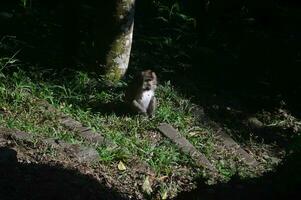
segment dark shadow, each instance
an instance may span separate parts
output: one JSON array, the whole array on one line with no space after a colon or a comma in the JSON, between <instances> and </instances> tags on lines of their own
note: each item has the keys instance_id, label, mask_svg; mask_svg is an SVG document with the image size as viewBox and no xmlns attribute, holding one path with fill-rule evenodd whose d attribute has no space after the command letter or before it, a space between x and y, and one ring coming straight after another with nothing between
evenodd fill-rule
<instances>
[{"instance_id":1,"label":"dark shadow","mask_svg":"<svg viewBox=\"0 0 301 200\"><path fill-rule=\"evenodd\" d=\"M75 170L66 169L61 166L56 164L52 165L31 163L21 163L17 161L17 152L11 148L5 147L0 147L0 200L13 200L28 199L32 200L51 199L64 200L68 199L73 200L91 199L95 200L104 199L126 199L112 189L108 188L102 183L87 175L84 175Z\"/></svg>"},{"instance_id":2,"label":"dark shadow","mask_svg":"<svg viewBox=\"0 0 301 200\"><path fill-rule=\"evenodd\" d=\"M250 138L250 129L244 122L250 117L264 110L271 113L282 107L281 103L285 101L285 108L295 117L300 119L301 115L300 97L301 85L298 70L300 63L300 25L301 19L299 13L301 9L292 1L267 1L263 4L259 1L230 1L226 3L222 1L211 2L206 9L202 7L206 1L182 1L183 4L179 12L195 18L201 27L208 30L203 30L193 26L187 27L188 21L182 22L175 13L161 12L159 17L157 12L145 14L145 4L137 1L136 24L135 34L137 41L133 47L133 52L137 55L131 60L141 65L153 66L162 82L170 81L175 88L194 102L204 108L206 116L217 123L230 129L235 140L239 139L242 143ZM285 130L277 128L265 128L254 132L261 142L262 137L266 143L276 143L280 146L285 146L291 141L292 129ZM148 6L152 9L158 8L158 5ZM173 7L171 2L163 5ZM166 43L166 38L173 42ZM144 42L148 36L150 41ZM206 38L199 38L206 34ZM198 31L204 31L201 35ZM248 10L245 14L244 8ZM151 38L156 38L159 42Z\"/></svg>"},{"instance_id":3,"label":"dark shadow","mask_svg":"<svg viewBox=\"0 0 301 200\"><path fill-rule=\"evenodd\" d=\"M218 123L221 127L225 126L230 129L231 129L232 133L236 133L231 135L236 141L240 143L244 143L244 141L248 141L250 137L250 133L258 137L254 137L260 142L264 141L264 143L269 144L277 144L277 146L285 148L294 140L294 136L297 136L296 131L295 132L291 126L287 128L278 126L267 126L263 124L263 123L259 121L260 125L256 126L257 125L249 121L252 117L252 113L245 110L236 110L232 108L227 110L227 106L222 104L217 104L220 106L216 107L209 106L204 110L206 115L209 119L214 121Z\"/></svg>"},{"instance_id":4,"label":"dark shadow","mask_svg":"<svg viewBox=\"0 0 301 200\"><path fill-rule=\"evenodd\" d=\"M62 69L66 68L89 72L93 71L98 73L102 72L101 66L106 58L107 51L111 48L112 43L122 30L121 26L125 29L130 29L133 22L132 20L127 23L127 19L133 19L133 7L128 13L123 13L124 19L117 23L113 14L116 10L116 1L112 1L108 2L103 0L99 1L73 0L63 0L25 1L28 3L26 7L22 6L21 1L15 0L4 0L0 2L0 26L6 28L1 28L0 33L0 47L9 47L0 49L4 51L6 56L11 56L18 51L15 57L25 62L38 69Z\"/></svg>"},{"instance_id":5,"label":"dark shadow","mask_svg":"<svg viewBox=\"0 0 301 200\"><path fill-rule=\"evenodd\" d=\"M0 15L0 25L5 28L1 29L0 34L1 42L3 47L9 47L6 49L3 48L6 56L11 56L18 51L18 53L15 57L32 66L40 70L47 69L63 69L65 68L80 69L76 67L81 67L84 72L88 70L86 67L78 66L82 63L78 62L83 58L87 63L89 59L87 56L92 49L86 45L92 41L89 39L83 45L79 44L82 39L92 38L89 33L94 25L94 20L86 20L87 15L80 15L81 11L80 2L84 3L83 1L77 0L72 1L68 0L63 0L27 1L27 7L22 6L21 1L15 0L3 0L0 4L0 13L4 13L5 17ZM95 10L86 10L83 12L91 12L92 16Z\"/></svg>"},{"instance_id":6,"label":"dark shadow","mask_svg":"<svg viewBox=\"0 0 301 200\"><path fill-rule=\"evenodd\" d=\"M100 113L104 115L107 115L114 114L117 116L131 116L135 115L131 113L129 108L127 108L125 103L120 101L120 102L101 103L99 103L92 105L88 106L91 108L93 113Z\"/></svg>"},{"instance_id":7,"label":"dark shadow","mask_svg":"<svg viewBox=\"0 0 301 200\"><path fill-rule=\"evenodd\" d=\"M38 68L50 67L53 68L67 68L63 65L65 54L63 48L65 40L63 24L64 24L64 12L62 6L59 7L59 1L27 1L28 5L30 2L33 7L37 6L40 10L38 11L30 8L29 4L27 9L21 5L21 1L15 0L5 0L0 2L0 13L6 13L6 17L0 17L0 26L6 28L1 28L0 34L2 51L4 50L6 56L11 56L18 52L15 58L22 60L22 61ZM77 34L73 34L72 37Z\"/></svg>"},{"instance_id":8,"label":"dark shadow","mask_svg":"<svg viewBox=\"0 0 301 200\"><path fill-rule=\"evenodd\" d=\"M203 199L210 200L217 200L221 199L226 200L256 199L260 200L289 199L293 199L301 195L300 187L301 183L301 158L300 160L301 152L295 152L286 158L284 162L280 164L274 172L269 172L258 178L250 178L242 179L237 177L233 177L229 182L225 183L221 183L211 186L205 185L201 179L197 188L197 189L191 192L183 192L175 199L180 200L184 199L199 200Z\"/></svg>"},{"instance_id":9,"label":"dark shadow","mask_svg":"<svg viewBox=\"0 0 301 200\"><path fill-rule=\"evenodd\" d=\"M217 1L209 5L207 9L202 8L203 1L185 1L181 9L188 10L185 14L195 17L197 19L202 18L200 23L206 23L211 29L201 35L207 34L206 42L191 25L188 29L185 25L189 22L183 23L176 16L168 18L168 14L160 16L152 15L144 15L143 3L137 3L136 37L161 38L161 44L156 45L155 40L147 43L140 39L141 43L135 42L133 50L142 48L145 52L139 54L139 60L148 65L155 66L156 70L164 80L170 80L181 91L189 97L193 96L195 101L205 106L211 106L215 104L221 104L226 106L231 103L228 98L236 100L231 106L238 110L242 108L249 113L255 113L263 109L270 110L278 106L280 100L284 100L295 115L300 116L301 108L297 102L301 100L297 95L301 85L297 73L300 62L298 56L300 52L298 45L301 41L300 34L300 17L295 17L295 12L299 10L291 1L285 5L275 6L275 1L268 1L263 4L259 1L251 1L231 1L226 3L222 1ZM165 44L165 38L169 38L173 45ZM182 63L190 65L186 67L178 67ZM217 99L211 99L211 95L217 95ZM138 23L149 22L140 27ZM247 9L250 11L245 14L243 9ZM164 16L166 20L162 20Z\"/></svg>"}]
</instances>

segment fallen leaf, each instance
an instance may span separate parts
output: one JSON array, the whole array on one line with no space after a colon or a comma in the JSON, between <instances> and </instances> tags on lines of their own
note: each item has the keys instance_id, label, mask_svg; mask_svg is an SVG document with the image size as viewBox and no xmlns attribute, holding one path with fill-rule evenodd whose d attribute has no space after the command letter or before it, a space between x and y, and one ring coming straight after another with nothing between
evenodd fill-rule
<instances>
[{"instance_id":1,"label":"fallen leaf","mask_svg":"<svg viewBox=\"0 0 301 200\"><path fill-rule=\"evenodd\" d=\"M190 132L189 134L190 136L194 136L198 134L198 132L194 131L195 132Z\"/></svg>"},{"instance_id":2,"label":"fallen leaf","mask_svg":"<svg viewBox=\"0 0 301 200\"><path fill-rule=\"evenodd\" d=\"M149 176L147 176L144 181L143 185L142 186L143 191L147 193L149 196L151 194L153 190L152 189L149 179Z\"/></svg>"},{"instance_id":3,"label":"fallen leaf","mask_svg":"<svg viewBox=\"0 0 301 200\"><path fill-rule=\"evenodd\" d=\"M167 191L164 191L161 195L162 200L166 200L168 197Z\"/></svg>"},{"instance_id":4,"label":"fallen leaf","mask_svg":"<svg viewBox=\"0 0 301 200\"><path fill-rule=\"evenodd\" d=\"M125 171L126 169L126 167L122 161L120 161L118 165L118 169L121 171Z\"/></svg>"}]
</instances>

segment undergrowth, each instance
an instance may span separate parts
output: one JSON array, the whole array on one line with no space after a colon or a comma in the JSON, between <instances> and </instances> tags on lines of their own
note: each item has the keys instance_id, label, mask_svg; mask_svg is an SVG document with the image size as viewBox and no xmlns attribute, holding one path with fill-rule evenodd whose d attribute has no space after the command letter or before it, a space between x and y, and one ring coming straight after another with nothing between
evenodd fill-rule
<instances>
[{"instance_id":1,"label":"undergrowth","mask_svg":"<svg viewBox=\"0 0 301 200\"><path fill-rule=\"evenodd\" d=\"M140 116L120 115L113 113L104 113L100 110L95 111L93 105L104 102L108 103L122 101L126 82L116 89L105 89L100 86L102 82L82 72L73 72L72 78L59 76L59 72L52 70L33 71L29 70L25 71L18 67L22 65L15 59L14 66L1 70L0 95L0 125L28 132L34 135L61 139L70 143L80 143L86 145L81 139L76 137L72 132L59 123L58 113L48 111L39 105L38 100L46 100L59 111L70 116L103 135L115 144L114 148L102 146L97 146L99 153L99 162L105 165L111 166L121 161L126 163L135 158L147 163L155 172L157 177L166 176L172 176L177 173L185 166L191 171L184 176L200 177L204 176L202 169L196 167L191 159L180 151L172 142L161 136L156 127L161 123L166 122L178 129L185 137L214 163L225 181L237 172L235 158L225 154L220 154L218 160L214 157L216 140L209 127L200 127L191 113L192 104L189 99L178 93L169 82L162 83L158 88L157 94L158 102L158 108L154 118L149 120ZM2 59L1 67L7 65L6 59ZM244 171L249 171L247 166L239 170Z\"/></svg>"}]
</instances>

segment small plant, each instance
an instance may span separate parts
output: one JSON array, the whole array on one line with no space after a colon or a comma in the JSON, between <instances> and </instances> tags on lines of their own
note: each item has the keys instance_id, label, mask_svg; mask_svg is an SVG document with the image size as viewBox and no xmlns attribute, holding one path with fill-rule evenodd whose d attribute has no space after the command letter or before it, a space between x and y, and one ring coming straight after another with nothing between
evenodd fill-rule
<instances>
[{"instance_id":1,"label":"small plant","mask_svg":"<svg viewBox=\"0 0 301 200\"><path fill-rule=\"evenodd\" d=\"M21 3L22 7L26 8L31 7L32 3L32 1L30 0L21 0Z\"/></svg>"}]
</instances>

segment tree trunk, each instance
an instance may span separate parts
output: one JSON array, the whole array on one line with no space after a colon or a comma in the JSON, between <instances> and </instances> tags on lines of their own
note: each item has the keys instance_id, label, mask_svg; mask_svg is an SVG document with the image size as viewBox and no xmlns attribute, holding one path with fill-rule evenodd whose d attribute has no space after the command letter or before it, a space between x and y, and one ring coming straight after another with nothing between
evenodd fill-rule
<instances>
[{"instance_id":1,"label":"tree trunk","mask_svg":"<svg viewBox=\"0 0 301 200\"><path fill-rule=\"evenodd\" d=\"M96 57L97 71L101 71L105 79L109 84L113 84L119 81L123 76L127 70L130 56L132 41L134 21L134 6L135 0L112 0L108 1L107 0L99 2L103 12L99 12L97 19L97 25L96 48Z\"/></svg>"}]
</instances>

